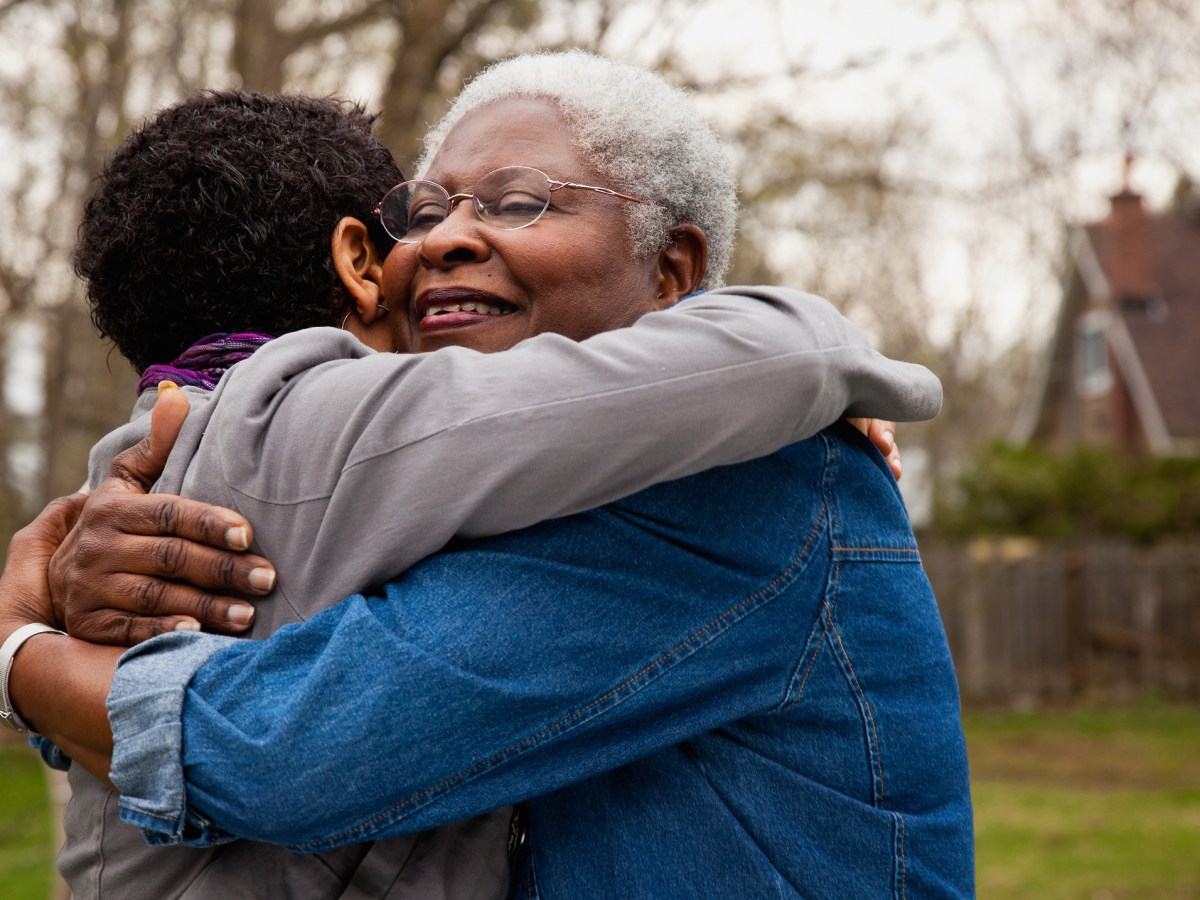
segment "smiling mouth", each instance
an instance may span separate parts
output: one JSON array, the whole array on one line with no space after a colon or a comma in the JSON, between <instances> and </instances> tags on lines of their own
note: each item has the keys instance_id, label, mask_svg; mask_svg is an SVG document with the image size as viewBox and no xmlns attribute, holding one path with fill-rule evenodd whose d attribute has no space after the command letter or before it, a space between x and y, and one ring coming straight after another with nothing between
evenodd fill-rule
<instances>
[{"instance_id":1,"label":"smiling mouth","mask_svg":"<svg viewBox=\"0 0 1200 900\"><path fill-rule=\"evenodd\" d=\"M488 316L501 316L506 315L514 311L511 305L501 303L493 305L480 302L467 302L461 303L434 305L427 310L423 318L446 315L453 313L464 312L482 314Z\"/></svg>"},{"instance_id":2,"label":"smiling mouth","mask_svg":"<svg viewBox=\"0 0 1200 900\"><path fill-rule=\"evenodd\" d=\"M424 299L428 305L419 318L419 328L423 330L465 326L500 319L517 311L514 305L490 294L474 291L444 289L429 292Z\"/></svg>"}]
</instances>

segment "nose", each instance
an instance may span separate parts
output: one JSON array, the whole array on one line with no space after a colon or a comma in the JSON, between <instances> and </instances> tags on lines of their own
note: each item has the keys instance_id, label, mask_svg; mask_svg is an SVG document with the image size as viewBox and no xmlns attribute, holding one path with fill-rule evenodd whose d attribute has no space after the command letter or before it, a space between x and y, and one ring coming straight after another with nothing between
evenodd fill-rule
<instances>
[{"instance_id":1,"label":"nose","mask_svg":"<svg viewBox=\"0 0 1200 900\"><path fill-rule=\"evenodd\" d=\"M451 211L444 220L433 227L419 245L419 258L423 267L447 269L459 264L485 261L490 256L491 248L487 238L488 230L479 219L471 202L463 202L457 197L458 203L452 203Z\"/></svg>"}]
</instances>

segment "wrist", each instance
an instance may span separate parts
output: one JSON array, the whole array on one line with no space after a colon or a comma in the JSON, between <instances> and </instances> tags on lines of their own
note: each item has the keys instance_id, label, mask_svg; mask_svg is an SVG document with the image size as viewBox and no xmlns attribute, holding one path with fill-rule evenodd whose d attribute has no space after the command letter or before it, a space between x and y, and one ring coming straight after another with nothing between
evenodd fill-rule
<instances>
[{"instance_id":1,"label":"wrist","mask_svg":"<svg viewBox=\"0 0 1200 900\"><path fill-rule=\"evenodd\" d=\"M0 723L16 731L20 734L32 733L36 735L17 711L11 693L11 675L17 656L29 640L43 634L52 634L63 635L64 632L41 623L28 623L11 630L5 627L2 633L3 641L0 645Z\"/></svg>"}]
</instances>

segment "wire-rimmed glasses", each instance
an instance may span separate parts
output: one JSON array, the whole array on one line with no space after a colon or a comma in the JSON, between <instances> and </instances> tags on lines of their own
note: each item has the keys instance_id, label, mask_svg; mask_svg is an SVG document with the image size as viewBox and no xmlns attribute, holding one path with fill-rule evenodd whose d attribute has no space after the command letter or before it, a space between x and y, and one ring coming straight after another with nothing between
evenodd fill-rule
<instances>
[{"instance_id":1,"label":"wire-rimmed glasses","mask_svg":"<svg viewBox=\"0 0 1200 900\"><path fill-rule=\"evenodd\" d=\"M649 201L626 195L608 188L554 180L541 170L523 166L510 166L494 170L481 178L470 193L449 194L444 187L434 181L416 180L401 183L389 190L374 211L389 235L401 243L417 243L424 239L432 229L445 220L459 202L469 198L480 220L506 230L521 229L534 224L548 208L553 192L565 188L589 190L633 202L654 205Z\"/></svg>"}]
</instances>

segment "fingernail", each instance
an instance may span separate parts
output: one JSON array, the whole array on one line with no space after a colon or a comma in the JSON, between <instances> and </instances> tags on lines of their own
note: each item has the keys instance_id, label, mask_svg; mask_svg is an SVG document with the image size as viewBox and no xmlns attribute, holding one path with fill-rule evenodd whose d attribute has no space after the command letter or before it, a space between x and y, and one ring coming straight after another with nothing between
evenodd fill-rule
<instances>
[{"instance_id":1,"label":"fingernail","mask_svg":"<svg viewBox=\"0 0 1200 900\"><path fill-rule=\"evenodd\" d=\"M273 569L262 567L256 567L249 572L248 579L250 585L256 589L266 592L273 589L276 575Z\"/></svg>"},{"instance_id":2,"label":"fingernail","mask_svg":"<svg viewBox=\"0 0 1200 900\"><path fill-rule=\"evenodd\" d=\"M178 385L169 380L164 380L159 382L157 389L158 395L161 395L165 390L172 389L178 389Z\"/></svg>"},{"instance_id":3,"label":"fingernail","mask_svg":"<svg viewBox=\"0 0 1200 900\"><path fill-rule=\"evenodd\" d=\"M253 620L255 615L255 611L254 607L248 604L234 604L228 610L227 617L230 624L237 626L245 626L250 624Z\"/></svg>"},{"instance_id":4,"label":"fingernail","mask_svg":"<svg viewBox=\"0 0 1200 900\"><path fill-rule=\"evenodd\" d=\"M883 438L890 451L895 445L895 437L893 432L889 431L883 431Z\"/></svg>"},{"instance_id":5,"label":"fingernail","mask_svg":"<svg viewBox=\"0 0 1200 900\"><path fill-rule=\"evenodd\" d=\"M237 526L227 529L225 536L227 544L231 549L240 550L248 549L250 545L248 529L244 526Z\"/></svg>"},{"instance_id":6,"label":"fingernail","mask_svg":"<svg viewBox=\"0 0 1200 900\"><path fill-rule=\"evenodd\" d=\"M174 630L179 631L200 631L201 627L199 621L188 619L186 620L182 620L176 623Z\"/></svg>"}]
</instances>

